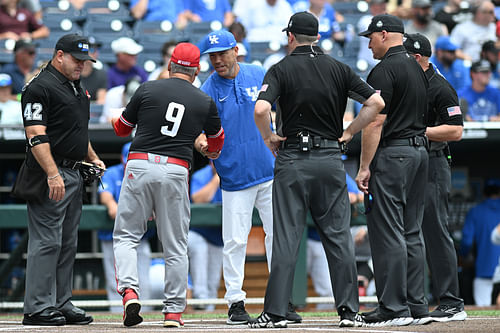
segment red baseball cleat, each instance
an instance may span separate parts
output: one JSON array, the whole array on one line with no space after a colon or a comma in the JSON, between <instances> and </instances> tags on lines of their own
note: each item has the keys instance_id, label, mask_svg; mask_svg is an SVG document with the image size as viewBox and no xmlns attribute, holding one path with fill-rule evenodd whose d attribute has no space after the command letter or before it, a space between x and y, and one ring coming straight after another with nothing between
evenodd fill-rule
<instances>
[{"instance_id":1,"label":"red baseball cleat","mask_svg":"<svg viewBox=\"0 0 500 333\"><path fill-rule=\"evenodd\" d=\"M138 324L142 322L143 318L139 314L141 306L136 293L133 289L127 288L123 293L123 303L124 307L123 322L125 326L133 326Z\"/></svg>"},{"instance_id":2,"label":"red baseball cleat","mask_svg":"<svg viewBox=\"0 0 500 333\"><path fill-rule=\"evenodd\" d=\"M165 313L164 325L162 326L167 327L177 327L184 326L184 323L182 319L181 318L181 314L183 313Z\"/></svg>"}]
</instances>

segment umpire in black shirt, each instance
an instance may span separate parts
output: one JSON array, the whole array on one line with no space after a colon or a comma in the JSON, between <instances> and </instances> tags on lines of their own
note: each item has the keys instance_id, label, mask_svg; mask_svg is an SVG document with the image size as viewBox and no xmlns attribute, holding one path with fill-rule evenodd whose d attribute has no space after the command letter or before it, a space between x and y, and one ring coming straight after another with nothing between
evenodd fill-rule
<instances>
[{"instance_id":1,"label":"umpire in black shirt","mask_svg":"<svg viewBox=\"0 0 500 333\"><path fill-rule=\"evenodd\" d=\"M468 316L464 310L464 302L459 296L459 290L456 252L453 240L448 230L448 198L451 186L451 174L450 170L451 156L447 141L457 141L461 139L463 128L463 119L458 100L457 93L447 80L428 62L432 52L430 42L423 34L407 34L404 43L407 52L415 58L424 71L429 82L428 95L428 110L426 135L430 141L428 182L426 192L425 210L422 227L428 263L431 271L433 295L439 306L429 314L433 319L443 322L455 320L464 320Z\"/></svg>"},{"instance_id":2,"label":"umpire in black shirt","mask_svg":"<svg viewBox=\"0 0 500 333\"><path fill-rule=\"evenodd\" d=\"M267 146L277 155L273 188L273 253L263 312L257 319L248 324L252 327L286 327L285 316L292 286L295 266L300 243L306 222L306 214L310 211L326 252L336 306L341 318L339 326L359 326L363 323L357 314L359 307L356 269L353 244L349 229L350 225L350 207L340 146L350 141L352 136L372 121L384 106L382 98L355 74L351 68L327 55L315 44L318 38L318 20L310 12L300 12L293 15L285 29L291 54L269 69L265 77L255 108L255 121ZM348 96L364 104L357 118L343 132L343 118ZM277 135L270 131L270 115L271 105L277 102Z\"/></svg>"},{"instance_id":3,"label":"umpire in black shirt","mask_svg":"<svg viewBox=\"0 0 500 333\"><path fill-rule=\"evenodd\" d=\"M75 34L62 36L57 42L52 60L34 79L23 88L21 101L25 128L29 149L25 164L36 170L44 189L40 194L40 200L27 200L29 237L23 325L46 325L89 324L93 319L71 303L72 291L73 266L77 247L77 233L81 215L84 186L78 165L83 160L105 167L92 148L88 134L89 108L89 97L81 87L79 78L86 60L96 61L88 55L89 43L86 38Z\"/></svg>"},{"instance_id":4,"label":"umpire in black shirt","mask_svg":"<svg viewBox=\"0 0 500 333\"><path fill-rule=\"evenodd\" d=\"M392 15L382 14L373 17L367 30L358 34L370 39L369 46L375 59L381 60L370 72L367 81L384 99L385 107L376 120L363 130L360 167L356 180L360 189L368 196L369 191L373 199L371 208L367 214L367 223L373 260L376 289L378 300L378 309L362 315L366 323L393 326L428 323L432 320L428 314L428 306L424 294L424 249L421 234L421 226L423 217L428 168L428 160L425 117L427 108L427 92L428 83L423 71L413 57L408 54L403 46L404 25L400 19Z\"/></svg>"}]
</instances>

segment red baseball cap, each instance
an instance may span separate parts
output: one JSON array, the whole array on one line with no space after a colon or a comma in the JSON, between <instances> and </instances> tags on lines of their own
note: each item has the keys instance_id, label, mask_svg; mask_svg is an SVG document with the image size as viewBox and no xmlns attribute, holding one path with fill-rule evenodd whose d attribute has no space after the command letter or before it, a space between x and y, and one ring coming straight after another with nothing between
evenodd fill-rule
<instances>
[{"instance_id":1,"label":"red baseball cap","mask_svg":"<svg viewBox=\"0 0 500 333\"><path fill-rule=\"evenodd\" d=\"M200 57L200 51L197 46L190 43L179 43L175 48L172 54L171 59L172 62L186 67L196 67L199 65Z\"/></svg>"}]
</instances>

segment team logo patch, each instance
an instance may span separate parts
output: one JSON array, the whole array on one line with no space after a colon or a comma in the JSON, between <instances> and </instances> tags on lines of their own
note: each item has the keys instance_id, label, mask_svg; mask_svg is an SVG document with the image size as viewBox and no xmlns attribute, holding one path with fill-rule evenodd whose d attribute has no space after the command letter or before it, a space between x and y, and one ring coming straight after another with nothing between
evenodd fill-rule
<instances>
[{"instance_id":1,"label":"team logo patch","mask_svg":"<svg viewBox=\"0 0 500 333\"><path fill-rule=\"evenodd\" d=\"M130 179L134 179L134 177L132 173L130 173L127 178Z\"/></svg>"},{"instance_id":2,"label":"team logo patch","mask_svg":"<svg viewBox=\"0 0 500 333\"><path fill-rule=\"evenodd\" d=\"M78 48L82 51L87 52L89 49L89 45L85 43L81 43L81 41L78 45Z\"/></svg>"},{"instance_id":3,"label":"team logo patch","mask_svg":"<svg viewBox=\"0 0 500 333\"><path fill-rule=\"evenodd\" d=\"M462 114L459 106L455 106L447 108L448 115L451 117L451 116L460 115Z\"/></svg>"},{"instance_id":4,"label":"team logo patch","mask_svg":"<svg viewBox=\"0 0 500 333\"><path fill-rule=\"evenodd\" d=\"M219 43L219 39L217 35L209 35L209 40L210 44L217 44Z\"/></svg>"},{"instance_id":5,"label":"team logo patch","mask_svg":"<svg viewBox=\"0 0 500 333\"><path fill-rule=\"evenodd\" d=\"M155 156L155 163L160 163L161 159L160 160L160 156Z\"/></svg>"},{"instance_id":6,"label":"team logo patch","mask_svg":"<svg viewBox=\"0 0 500 333\"><path fill-rule=\"evenodd\" d=\"M417 41L415 41L414 44L414 48L416 49L420 49L421 47L419 42Z\"/></svg>"}]
</instances>

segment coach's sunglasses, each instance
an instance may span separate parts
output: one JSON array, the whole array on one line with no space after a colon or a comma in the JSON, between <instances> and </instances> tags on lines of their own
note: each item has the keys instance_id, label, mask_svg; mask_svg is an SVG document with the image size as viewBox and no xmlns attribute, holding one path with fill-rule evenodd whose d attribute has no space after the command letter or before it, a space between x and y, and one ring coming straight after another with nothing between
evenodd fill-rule
<instances>
[{"instance_id":1,"label":"coach's sunglasses","mask_svg":"<svg viewBox=\"0 0 500 333\"><path fill-rule=\"evenodd\" d=\"M368 192L367 194L364 194L364 214L366 215L370 213L372 209L374 199L372 193Z\"/></svg>"}]
</instances>

